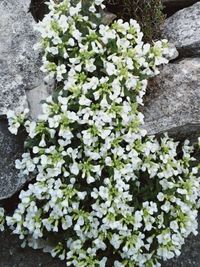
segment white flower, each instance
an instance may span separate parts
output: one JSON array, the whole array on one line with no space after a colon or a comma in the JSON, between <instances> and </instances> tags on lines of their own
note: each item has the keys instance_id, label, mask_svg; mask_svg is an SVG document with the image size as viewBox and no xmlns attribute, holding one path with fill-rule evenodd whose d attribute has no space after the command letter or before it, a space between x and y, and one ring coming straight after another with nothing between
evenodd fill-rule
<instances>
[{"instance_id":1,"label":"white flower","mask_svg":"<svg viewBox=\"0 0 200 267\"><path fill-rule=\"evenodd\" d=\"M102 38L101 38L104 43L107 44L110 38L111 39L115 39L116 35L115 31L109 28L109 26L101 25L99 27L99 33L101 34Z\"/></svg>"},{"instance_id":2,"label":"white flower","mask_svg":"<svg viewBox=\"0 0 200 267\"><path fill-rule=\"evenodd\" d=\"M66 230L72 226L72 217L68 215L66 215L63 220L62 222L62 226L63 230Z\"/></svg>"},{"instance_id":3,"label":"white flower","mask_svg":"<svg viewBox=\"0 0 200 267\"><path fill-rule=\"evenodd\" d=\"M63 78L63 74L67 73L66 72L66 67L63 63L62 65L57 66L57 71L56 69L57 73L57 78L56 76L57 81L61 81Z\"/></svg>"},{"instance_id":4,"label":"white flower","mask_svg":"<svg viewBox=\"0 0 200 267\"><path fill-rule=\"evenodd\" d=\"M78 192L77 194L80 200L81 199L82 200L86 197L87 193L88 192Z\"/></svg>"},{"instance_id":5,"label":"white flower","mask_svg":"<svg viewBox=\"0 0 200 267\"><path fill-rule=\"evenodd\" d=\"M170 227L173 231L177 232L179 228L178 223L175 221L171 221L170 223Z\"/></svg>"},{"instance_id":6,"label":"white flower","mask_svg":"<svg viewBox=\"0 0 200 267\"><path fill-rule=\"evenodd\" d=\"M103 0L94 0L95 5L103 5L101 4L105 1Z\"/></svg>"},{"instance_id":7,"label":"white flower","mask_svg":"<svg viewBox=\"0 0 200 267\"><path fill-rule=\"evenodd\" d=\"M46 145L45 139L45 135L43 133L42 138L39 144L40 147L45 147Z\"/></svg>"},{"instance_id":8,"label":"white flower","mask_svg":"<svg viewBox=\"0 0 200 267\"><path fill-rule=\"evenodd\" d=\"M12 110L8 110L7 113L7 117L8 119L13 118L16 116L15 112Z\"/></svg>"},{"instance_id":9,"label":"white flower","mask_svg":"<svg viewBox=\"0 0 200 267\"><path fill-rule=\"evenodd\" d=\"M91 58L91 59L86 61L85 64L85 69L89 72L94 72L96 69L96 67L94 63L95 61L95 59Z\"/></svg>"},{"instance_id":10,"label":"white flower","mask_svg":"<svg viewBox=\"0 0 200 267\"><path fill-rule=\"evenodd\" d=\"M114 267L124 267L124 264L120 263L119 261L115 261L114 263Z\"/></svg>"},{"instance_id":11,"label":"white flower","mask_svg":"<svg viewBox=\"0 0 200 267\"><path fill-rule=\"evenodd\" d=\"M16 114L14 111L10 110L8 110L7 115L8 122L9 126L8 128L11 133L17 135L19 127L25 122L26 117L29 112L29 109L24 109L24 111L20 113Z\"/></svg>"},{"instance_id":12,"label":"white flower","mask_svg":"<svg viewBox=\"0 0 200 267\"><path fill-rule=\"evenodd\" d=\"M94 182L95 182L95 178L91 176L87 176L87 183L90 184Z\"/></svg>"},{"instance_id":13,"label":"white flower","mask_svg":"<svg viewBox=\"0 0 200 267\"><path fill-rule=\"evenodd\" d=\"M69 38L68 43L69 45L73 47L74 45L75 47L75 42L73 38Z\"/></svg>"},{"instance_id":14,"label":"white flower","mask_svg":"<svg viewBox=\"0 0 200 267\"><path fill-rule=\"evenodd\" d=\"M71 7L73 6L70 7L69 12L70 16L72 16L77 15L81 10L82 4L81 0L76 6L77 7Z\"/></svg>"},{"instance_id":15,"label":"white flower","mask_svg":"<svg viewBox=\"0 0 200 267\"><path fill-rule=\"evenodd\" d=\"M126 81L126 85L129 90L131 89L134 90L137 84L137 79L134 77L132 77Z\"/></svg>"},{"instance_id":16,"label":"white flower","mask_svg":"<svg viewBox=\"0 0 200 267\"><path fill-rule=\"evenodd\" d=\"M120 239L120 236L116 234L113 234L112 239L111 238L110 242L116 250L119 249L120 246L122 242Z\"/></svg>"},{"instance_id":17,"label":"white flower","mask_svg":"<svg viewBox=\"0 0 200 267\"><path fill-rule=\"evenodd\" d=\"M57 45L62 43L62 42L61 38L56 35L55 35L52 41L54 45Z\"/></svg>"},{"instance_id":18,"label":"white flower","mask_svg":"<svg viewBox=\"0 0 200 267\"><path fill-rule=\"evenodd\" d=\"M54 54L52 55L57 55L59 52L58 47L51 47L47 48L47 50L48 52Z\"/></svg>"},{"instance_id":19,"label":"white flower","mask_svg":"<svg viewBox=\"0 0 200 267\"><path fill-rule=\"evenodd\" d=\"M164 194L162 192L158 192L160 193L157 195L158 200L162 202L163 200L164 202Z\"/></svg>"},{"instance_id":20,"label":"white flower","mask_svg":"<svg viewBox=\"0 0 200 267\"><path fill-rule=\"evenodd\" d=\"M81 40L82 33L78 30L76 29L75 28L72 32L72 37L78 41L80 42Z\"/></svg>"},{"instance_id":21,"label":"white flower","mask_svg":"<svg viewBox=\"0 0 200 267\"><path fill-rule=\"evenodd\" d=\"M108 257L103 257L101 261L99 263L99 267L105 267L106 266L107 258Z\"/></svg>"},{"instance_id":22,"label":"white flower","mask_svg":"<svg viewBox=\"0 0 200 267\"><path fill-rule=\"evenodd\" d=\"M83 106L90 106L91 102L91 100L90 100L83 95L82 95L79 100L79 104Z\"/></svg>"},{"instance_id":23,"label":"white flower","mask_svg":"<svg viewBox=\"0 0 200 267\"><path fill-rule=\"evenodd\" d=\"M78 175L79 171L79 165L75 162L74 161L73 165L70 166L70 170L72 174L77 175Z\"/></svg>"},{"instance_id":24,"label":"white flower","mask_svg":"<svg viewBox=\"0 0 200 267\"><path fill-rule=\"evenodd\" d=\"M117 40L117 44L120 50L121 49L125 50L128 49L130 46L130 41L125 38L122 38Z\"/></svg>"},{"instance_id":25,"label":"white flower","mask_svg":"<svg viewBox=\"0 0 200 267\"><path fill-rule=\"evenodd\" d=\"M62 28L64 34L68 29L69 27L68 19L65 15L61 15L58 21L60 27Z\"/></svg>"},{"instance_id":26,"label":"white flower","mask_svg":"<svg viewBox=\"0 0 200 267\"><path fill-rule=\"evenodd\" d=\"M27 130L29 134L30 137L33 138L35 137L36 133L36 127L37 125L35 121L33 121L27 124Z\"/></svg>"},{"instance_id":27,"label":"white flower","mask_svg":"<svg viewBox=\"0 0 200 267\"><path fill-rule=\"evenodd\" d=\"M117 71L116 67L113 63L105 61L104 64L106 71L109 76L113 75L117 75Z\"/></svg>"},{"instance_id":28,"label":"white flower","mask_svg":"<svg viewBox=\"0 0 200 267\"><path fill-rule=\"evenodd\" d=\"M17 135L19 127L20 127L20 123L17 122L15 123L11 126L8 127L10 128L8 128L11 133L15 135Z\"/></svg>"},{"instance_id":29,"label":"white flower","mask_svg":"<svg viewBox=\"0 0 200 267\"><path fill-rule=\"evenodd\" d=\"M108 130L102 130L101 132L101 136L104 140L105 139L110 135L111 131L112 130L106 129Z\"/></svg>"},{"instance_id":30,"label":"white flower","mask_svg":"<svg viewBox=\"0 0 200 267\"><path fill-rule=\"evenodd\" d=\"M94 12L96 12L96 9L94 5L92 5L89 7L89 11L93 13Z\"/></svg>"},{"instance_id":31,"label":"white flower","mask_svg":"<svg viewBox=\"0 0 200 267\"><path fill-rule=\"evenodd\" d=\"M167 213L171 210L170 209L171 206L169 201L166 201L161 207L161 209Z\"/></svg>"}]
</instances>

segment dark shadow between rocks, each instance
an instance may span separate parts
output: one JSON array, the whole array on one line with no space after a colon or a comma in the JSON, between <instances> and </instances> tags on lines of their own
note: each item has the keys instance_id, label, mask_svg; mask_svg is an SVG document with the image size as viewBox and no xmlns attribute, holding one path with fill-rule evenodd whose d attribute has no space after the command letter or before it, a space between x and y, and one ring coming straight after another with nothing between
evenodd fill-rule
<instances>
[{"instance_id":1,"label":"dark shadow between rocks","mask_svg":"<svg viewBox=\"0 0 200 267\"><path fill-rule=\"evenodd\" d=\"M48 8L46 4L45 5L46 0L31 0L30 7L29 6L29 11L32 15L36 22L37 22L41 21L48 12Z\"/></svg>"},{"instance_id":2,"label":"dark shadow between rocks","mask_svg":"<svg viewBox=\"0 0 200 267\"><path fill-rule=\"evenodd\" d=\"M2 200L10 197L18 191L20 190L20 188L30 179L26 179L26 177L18 177L18 170L16 170L15 165L15 160L19 158L21 158L21 156L24 150L24 142L26 138L26 133L22 130L20 130L18 136L12 135L8 130L8 125L6 120L2 119L0 121L0 159L1 157L0 166L0 200Z\"/></svg>"},{"instance_id":3,"label":"dark shadow between rocks","mask_svg":"<svg viewBox=\"0 0 200 267\"><path fill-rule=\"evenodd\" d=\"M172 15L178 11L182 9L190 6L197 2L200 2L196 0L187 0L181 1L173 0L175 1L171 0L172 1L168 0L164 0L163 3L164 1L164 13L167 14L168 17Z\"/></svg>"}]
</instances>

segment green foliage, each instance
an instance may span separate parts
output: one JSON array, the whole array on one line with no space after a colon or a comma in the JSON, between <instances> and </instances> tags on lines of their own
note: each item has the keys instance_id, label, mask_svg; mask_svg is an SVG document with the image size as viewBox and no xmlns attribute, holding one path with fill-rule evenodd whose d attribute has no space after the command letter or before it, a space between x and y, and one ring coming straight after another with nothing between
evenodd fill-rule
<instances>
[{"instance_id":1,"label":"green foliage","mask_svg":"<svg viewBox=\"0 0 200 267\"><path fill-rule=\"evenodd\" d=\"M160 0L106 0L109 11L115 13L119 19L120 18L121 18L127 21L131 18L133 18L137 20L141 27L144 34L144 37L146 41L151 41L152 39L156 39L160 38L160 28L164 20L165 16L162 11L163 11L162 1Z\"/></svg>"}]
</instances>

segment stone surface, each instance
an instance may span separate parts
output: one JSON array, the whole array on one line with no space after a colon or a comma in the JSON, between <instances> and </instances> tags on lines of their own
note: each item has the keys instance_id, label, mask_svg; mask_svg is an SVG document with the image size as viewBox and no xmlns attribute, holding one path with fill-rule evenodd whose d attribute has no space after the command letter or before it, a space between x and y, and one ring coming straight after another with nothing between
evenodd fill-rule
<instances>
[{"instance_id":1,"label":"stone surface","mask_svg":"<svg viewBox=\"0 0 200 267\"><path fill-rule=\"evenodd\" d=\"M102 16L102 24L108 25L112 23L117 16L116 15L112 13L101 9L100 11Z\"/></svg>"},{"instance_id":2,"label":"stone surface","mask_svg":"<svg viewBox=\"0 0 200 267\"><path fill-rule=\"evenodd\" d=\"M190 4L190 5L196 2L199 2L196 0L162 0L163 4L169 4L178 5L182 5L182 6Z\"/></svg>"},{"instance_id":3,"label":"stone surface","mask_svg":"<svg viewBox=\"0 0 200 267\"><path fill-rule=\"evenodd\" d=\"M148 132L148 134L155 134L167 131L177 137L182 138L198 135L199 135L200 130L200 58L188 58L175 63L171 63L163 67L159 76L153 80L152 85L151 82L144 101L145 103L143 110L145 117L145 128Z\"/></svg>"},{"instance_id":4,"label":"stone surface","mask_svg":"<svg viewBox=\"0 0 200 267\"><path fill-rule=\"evenodd\" d=\"M178 59L179 53L177 49L174 44L169 42L168 45L171 51L173 51L173 53L171 53L170 57L167 59L170 61L172 61L176 59L177 57Z\"/></svg>"},{"instance_id":5,"label":"stone surface","mask_svg":"<svg viewBox=\"0 0 200 267\"><path fill-rule=\"evenodd\" d=\"M168 18L165 22L163 29L163 37L168 39L171 43L174 43L182 57L191 56L195 56L200 55L200 2L197 3L189 7L179 11L172 16Z\"/></svg>"},{"instance_id":6,"label":"stone surface","mask_svg":"<svg viewBox=\"0 0 200 267\"><path fill-rule=\"evenodd\" d=\"M34 250L30 248L27 248L23 249L20 247L22 242L18 240L18 236L12 235L8 232L1 233L0 231L0 267L54 267L63 267L67 266L61 261L57 259L52 258L50 254L43 253L42 251L38 250Z\"/></svg>"},{"instance_id":7,"label":"stone surface","mask_svg":"<svg viewBox=\"0 0 200 267\"><path fill-rule=\"evenodd\" d=\"M40 69L40 57L37 52L33 52L33 45L37 42L38 38L33 29L33 24L35 23L30 13L28 13L28 8L30 3L29 0L0 0L0 8L1 12L0 19L0 115L5 114L8 109L18 109L27 105L25 90L35 88L41 84L42 76Z\"/></svg>"},{"instance_id":8,"label":"stone surface","mask_svg":"<svg viewBox=\"0 0 200 267\"><path fill-rule=\"evenodd\" d=\"M8 130L7 122L1 119L0 124L0 159L1 157L0 164L0 200L3 199L10 197L18 190L20 189L25 182L25 178L19 178L18 176L18 172L15 168L15 160L20 157L23 151L23 134L19 137L14 136L9 133Z\"/></svg>"},{"instance_id":9,"label":"stone surface","mask_svg":"<svg viewBox=\"0 0 200 267\"><path fill-rule=\"evenodd\" d=\"M17 110L15 111L21 110L28 105L26 94L30 95L31 109L31 114L39 113L39 102L36 104L34 93L36 89L37 97L46 96L46 88L43 83L43 75L40 70L41 62L41 55L33 50L33 45L38 42L38 37L33 28L35 23L32 16L28 11L30 0L0 0L0 8L1 12L0 17L0 117L6 115L8 109ZM18 138L10 134L7 129L7 125L5 121L0 121L0 154L1 158L0 167L0 199L9 198L20 189L29 178L25 177L18 178L18 172L15 168L15 159L20 158L23 151L23 140L22 135Z\"/></svg>"},{"instance_id":10,"label":"stone surface","mask_svg":"<svg viewBox=\"0 0 200 267\"><path fill-rule=\"evenodd\" d=\"M52 92L54 86L53 84L49 85L41 84L41 85L31 90L26 91L27 98L30 111L30 117L34 120L36 120L39 114L41 114L42 110L41 106L41 102L45 100Z\"/></svg>"}]
</instances>

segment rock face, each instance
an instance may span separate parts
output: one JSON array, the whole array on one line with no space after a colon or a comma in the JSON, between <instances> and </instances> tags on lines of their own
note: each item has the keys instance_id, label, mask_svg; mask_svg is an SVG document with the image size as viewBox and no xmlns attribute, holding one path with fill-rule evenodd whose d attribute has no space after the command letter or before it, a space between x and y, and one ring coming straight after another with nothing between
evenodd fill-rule
<instances>
[{"instance_id":1,"label":"rock face","mask_svg":"<svg viewBox=\"0 0 200 267\"><path fill-rule=\"evenodd\" d=\"M0 17L0 154L1 158L0 167L0 199L4 199L10 197L24 185L28 178L23 177L19 179L18 173L14 166L15 159L20 157L23 150L23 140L25 139L21 136L17 138L13 136L6 130L7 128L6 122L1 120L1 117L5 116L9 108L10 110L20 111L27 107L30 101L31 114L34 119L40 111L40 106L39 102L45 98L48 94L47 87L44 86L43 81L43 75L40 70L41 62L41 55L33 50L33 45L38 42L38 37L33 28L34 22L33 18L28 11L30 1L26 0L8 0L4 1L0 0L0 7L1 12Z\"/></svg>"},{"instance_id":2,"label":"rock face","mask_svg":"<svg viewBox=\"0 0 200 267\"><path fill-rule=\"evenodd\" d=\"M172 16L167 19L164 25L163 30L163 37L167 38L168 40L176 46L179 52L182 57L191 56L195 56L200 55L200 1L192 6L179 11Z\"/></svg>"},{"instance_id":3,"label":"rock face","mask_svg":"<svg viewBox=\"0 0 200 267\"><path fill-rule=\"evenodd\" d=\"M151 89L145 98L145 105L144 109L145 121L145 128L148 132L148 134L155 134L167 131L177 137L189 137L190 135L199 134L200 130L200 58L192 58L190 59L184 59L178 62L167 65L161 70L161 74L156 78Z\"/></svg>"},{"instance_id":4,"label":"rock face","mask_svg":"<svg viewBox=\"0 0 200 267\"><path fill-rule=\"evenodd\" d=\"M163 4L167 5L182 6L191 5L196 2L198 1L196 0L162 0Z\"/></svg>"},{"instance_id":5,"label":"rock face","mask_svg":"<svg viewBox=\"0 0 200 267\"><path fill-rule=\"evenodd\" d=\"M35 88L31 90L27 91L26 92L27 97L28 101L28 103L30 111L30 116L33 120L37 120L38 115L41 114L42 110L41 103L43 101L51 94L53 90L54 84L50 85L45 85L47 86L42 85Z\"/></svg>"},{"instance_id":6,"label":"rock face","mask_svg":"<svg viewBox=\"0 0 200 267\"><path fill-rule=\"evenodd\" d=\"M15 160L20 157L23 151L23 137L18 138L12 135L8 132L8 127L6 121L1 121L0 124L0 159L1 157L0 166L0 200L10 197L18 190L19 190L24 183L25 182L25 178L19 178L18 176L18 172L15 168Z\"/></svg>"},{"instance_id":7,"label":"rock face","mask_svg":"<svg viewBox=\"0 0 200 267\"><path fill-rule=\"evenodd\" d=\"M25 90L29 90L41 84L42 79L42 75L39 69L40 65L40 57L37 53L33 51L33 45L37 42L38 38L33 30L33 19L30 13L27 13L29 4L30 4L28 0L7 0L5 1L0 1L0 8L1 12L0 19L0 115L5 114L8 109L19 109L19 108L27 105Z\"/></svg>"},{"instance_id":8,"label":"rock face","mask_svg":"<svg viewBox=\"0 0 200 267\"><path fill-rule=\"evenodd\" d=\"M16 235L12 235L8 232L3 232L5 233L0 233L0 267L48 267L46 266L53 267L64 267L67 265L66 264L58 259L56 259L52 258L50 254L43 253L42 251L38 250L34 250L29 248L25 248L25 249L20 248L21 242Z\"/></svg>"}]
</instances>

